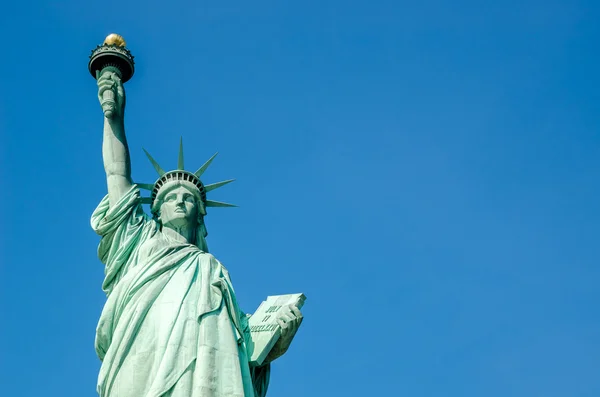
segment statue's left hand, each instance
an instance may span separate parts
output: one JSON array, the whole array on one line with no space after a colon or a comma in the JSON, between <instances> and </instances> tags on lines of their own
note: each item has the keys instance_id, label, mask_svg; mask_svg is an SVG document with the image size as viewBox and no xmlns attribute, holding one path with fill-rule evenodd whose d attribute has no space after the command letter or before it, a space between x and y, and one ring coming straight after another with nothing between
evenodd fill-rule
<instances>
[{"instance_id":1,"label":"statue's left hand","mask_svg":"<svg viewBox=\"0 0 600 397\"><path fill-rule=\"evenodd\" d=\"M289 305L288 307L284 308L277 321L281 329L281 336L271 350L265 361L267 362L271 362L284 354L288 349L299 327L303 320L303 315L296 305Z\"/></svg>"}]
</instances>

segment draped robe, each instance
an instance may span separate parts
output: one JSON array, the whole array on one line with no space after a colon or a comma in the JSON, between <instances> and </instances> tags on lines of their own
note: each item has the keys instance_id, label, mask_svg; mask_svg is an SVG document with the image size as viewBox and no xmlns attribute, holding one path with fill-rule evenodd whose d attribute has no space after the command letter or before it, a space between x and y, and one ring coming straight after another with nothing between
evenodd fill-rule
<instances>
[{"instance_id":1,"label":"draped robe","mask_svg":"<svg viewBox=\"0 0 600 397\"><path fill-rule=\"evenodd\" d=\"M98 379L97 391L101 397L264 397L268 385L270 366L250 367L246 347L250 336L247 318L239 309L229 275L225 267L210 254L202 251L194 245L174 241L161 232L160 224L144 213L141 207L139 189L134 186L110 209L108 196L104 197L92 215L92 227L101 237L97 255L106 267L103 289L108 296L97 327L95 346L102 364Z\"/></svg>"}]
</instances>

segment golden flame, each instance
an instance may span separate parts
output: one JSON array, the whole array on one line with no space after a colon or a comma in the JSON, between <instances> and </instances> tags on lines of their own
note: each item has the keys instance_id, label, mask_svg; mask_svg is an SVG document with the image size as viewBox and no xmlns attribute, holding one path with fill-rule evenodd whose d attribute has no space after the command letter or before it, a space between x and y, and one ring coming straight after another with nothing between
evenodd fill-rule
<instances>
[{"instance_id":1,"label":"golden flame","mask_svg":"<svg viewBox=\"0 0 600 397\"><path fill-rule=\"evenodd\" d=\"M105 39L103 44L106 45L116 45L120 47L125 47L126 45L125 39L122 36L115 33L110 33Z\"/></svg>"}]
</instances>

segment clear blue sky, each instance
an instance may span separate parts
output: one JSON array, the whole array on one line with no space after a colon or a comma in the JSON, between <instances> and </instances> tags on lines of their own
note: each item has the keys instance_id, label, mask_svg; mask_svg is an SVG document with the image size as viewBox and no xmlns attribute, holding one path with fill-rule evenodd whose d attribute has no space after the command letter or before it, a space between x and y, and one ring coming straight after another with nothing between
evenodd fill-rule
<instances>
[{"instance_id":1,"label":"clear blue sky","mask_svg":"<svg viewBox=\"0 0 600 397\"><path fill-rule=\"evenodd\" d=\"M213 193L212 199L239 203L240 209L212 209L207 219L210 251L230 269L241 306L250 312L269 294L305 292L305 321L290 351L274 365L269 396L600 397L600 243L600 110L599 5L593 1L562 0L478 1L233 1L40 2L5 3L0 20L2 38L0 114L2 196L0 291L0 392L3 396L94 397L99 362L93 348L95 326L105 299L100 288L104 272L96 254L98 239L89 226L89 216L106 191L101 155L102 114L87 64L89 52L110 32L122 33L137 61L136 75L126 85L128 97L126 120L135 181L152 182L156 175L141 151L144 146L166 168L175 168L179 137L183 135L188 168L197 167L217 150L221 153L204 177L207 183L234 177L238 181Z\"/></svg>"}]
</instances>

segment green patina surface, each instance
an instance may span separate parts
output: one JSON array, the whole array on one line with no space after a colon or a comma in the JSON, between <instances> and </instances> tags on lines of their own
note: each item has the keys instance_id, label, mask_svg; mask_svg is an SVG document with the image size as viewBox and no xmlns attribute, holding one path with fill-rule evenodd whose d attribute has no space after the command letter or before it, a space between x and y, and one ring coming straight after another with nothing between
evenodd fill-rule
<instances>
[{"instance_id":1,"label":"green patina surface","mask_svg":"<svg viewBox=\"0 0 600 397\"><path fill-rule=\"evenodd\" d=\"M259 365L250 363L249 346L254 346L247 315L240 310L228 272L220 262L208 252L204 219L207 207L229 207L233 205L206 199L207 193L232 181L231 180L205 185L199 180L214 156L193 173L184 170L183 149L181 144L177 170L165 172L152 157L148 155L160 178L153 184L135 184L131 178L131 166L124 125L125 92L121 78L123 73L111 66L96 71L98 98L104 112L103 158L107 179L108 194L102 199L92 216L91 225L101 237L98 254L105 267L103 289L108 296L96 332L96 351L102 362L97 389L100 397L264 397L268 386L271 362L285 353L303 319L297 306L291 305L277 313L278 338L274 346L265 352L266 359ZM102 62L97 53L110 55L111 48L124 52L114 44L109 48L99 48L93 62ZM151 190L151 197L141 197L140 188ZM150 215L144 212L142 204L150 204Z\"/></svg>"}]
</instances>

